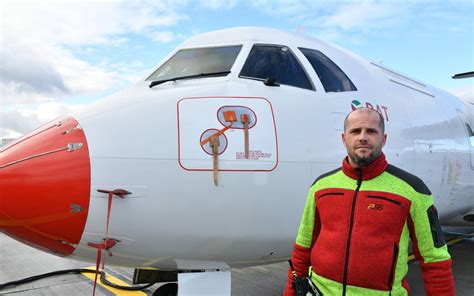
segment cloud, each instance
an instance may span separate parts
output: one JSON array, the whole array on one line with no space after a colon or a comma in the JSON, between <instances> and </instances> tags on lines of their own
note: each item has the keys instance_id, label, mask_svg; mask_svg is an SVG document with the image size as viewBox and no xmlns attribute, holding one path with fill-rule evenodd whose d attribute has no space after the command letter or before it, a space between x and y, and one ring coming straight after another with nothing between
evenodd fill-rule
<instances>
[{"instance_id":1,"label":"cloud","mask_svg":"<svg viewBox=\"0 0 474 296\"><path fill-rule=\"evenodd\" d=\"M14 111L2 112L0 110L0 140L3 138L16 138L38 126L39 121L37 115L30 116L26 116L22 114L17 110L12 110Z\"/></svg>"},{"instance_id":2,"label":"cloud","mask_svg":"<svg viewBox=\"0 0 474 296\"><path fill-rule=\"evenodd\" d=\"M25 46L17 42L5 42L2 46L2 61L0 64L0 76L2 79L2 83L8 85L16 90L20 93L33 93L37 92L43 94L47 93L66 92L68 91L60 74L51 64L50 61L43 58L42 50L38 50L37 46L30 47L28 51L24 50Z\"/></svg>"},{"instance_id":3,"label":"cloud","mask_svg":"<svg viewBox=\"0 0 474 296\"><path fill-rule=\"evenodd\" d=\"M54 44L99 44L109 42L112 36L129 32L141 32L148 27L157 26L170 26L188 17L175 12L175 7L181 7L180 1L158 1L154 2L128 1L13 1L7 1L2 2L4 12L2 18L5 29L3 33L9 36L17 36L26 39L45 40Z\"/></svg>"},{"instance_id":4,"label":"cloud","mask_svg":"<svg viewBox=\"0 0 474 296\"><path fill-rule=\"evenodd\" d=\"M116 63L110 64L110 68L120 75L122 81L131 84L135 83L146 76L150 74L151 70L149 68L145 67L144 63L140 60L135 60L130 62L124 63Z\"/></svg>"},{"instance_id":5,"label":"cloud","mask_svg":"<svg viewBox=\"0 0 474 296\"><path fill-rule=\"evenodd\" d=\"M171 31L156 31L149 34L149 35L152 40L162 43L167 43L178 40L179 39L183 39L185 35L181 34L177 34Z\"/></svg>"},{"instance_id":6,"label":"cloud","mask_svg":"<svg viewBox=\"0 0 474 296\"><path fill-rule=\"evenodd\" d=\"M472 20L472 15L464 11L472 11L472 1L402 1L380 0L364 0L362 1L334 1L330 3L317 1L318 5L314 4L308 4L308 10L319 9L316 14L301 13L301 23L311 29L311 33L329 41L347 43L347 39L352 43L359 43L363 40L370 40L372 36L379 38L384 35L393 38L401 38L409 34L415 34L422 38L435 35L441 30L456 33L463 32L467 34L472 33L472 26L465 26Z\"/></svg>"},{"instance_id":7,"label":"cloud","mask_svg":"<svg viewBox=\"0 0 474 296\"><path fill-rule=\"evenodd\" d=\"M80 107L68 105L64 99L111 90L131 84L143 77L148 67L134 60L117 62L117 58L110 58L104 54L104 48L113 48L113 54L126 53L133 51L134 34L142 38L151 32L164 32L156 38L169 42L182 36L165 29L189 19L187 15L178 12L188 1L166 0L149 2L139 1L86 1L82 2L70 0L62 1L55 0L42 1L2 0L0 4L0 93L0 136L21 134L54 117Z\"/></svg>"},{"instance_id":8,"label":"cloud","mask_svg":"<svg viewBox=\"0 0 474 296\"><path fill-rule=\"evenodd\" d=\"M327 15L320 18L317 21L321 27L328 28L339 29L345 31L355 31L364 32L383 29L399 19L404 13L406 6L398 5L392 2L387 2L383 3L372 1L364 1L356 3L349 3L341 6L332 14Z\"/></svg>"},{"instance_id":9,"label":"cloud","mask_svg":"<svg viewBox=\"0 0 474 296\"><path fill-rule=\"evenodd\" d=\"M82 94L81 93L102 91L113 84L115 78L115 74L100 68L75 57L71 52L60 47L49 44L42 44L29 41L28 46L24 46L16 40L12 40L3 46L1 55L2 61L0 64L0 86L4 96L3 104L18 103L26 103L48 101L53 97L59 98L64 96Z\"/></svg>"},{"instance_id":10,"label":"cloud","mask_svg":"<svg viewBox=\"0 0 474 296\"><path fill-rule=\"evenodd\" d=\"M239 0L200 0L199 2L201 6L205 8L209 8L215 10L227 9L231 9L237 5L238 1Z\"/></svg>"},{"instance_id":11,"label":"cloud","mask_svg":"<svg viewBox=\"0 0 474 296\"><path fill-rule=\"evenodd\" d=\"M249 1L248 5L253 8L263 12L268 15L280 17L286 17L289 19L300 21L311 16L317 15L323 11L330 10L334 6L333 2L323 0L319 1L309 0L252 0L254 1Z\"/></svg>"},{"instance_id":12,"label":"cloud","mask_svg":"<svg viewBox=\"0 0 474 296\"><path fill-rule=\"evenodd\" d=\"M5 46L5 50L2 53L2 62L0 66L0 76L1 74L0 87L2 90L3 104L11 104L40 102L49 101L53 98L58 98L90 92L95 92L102 91L113 85L116 74L100 68L75 57L68 51L57 47L40 45L24 50L13 50L12 43Z\"/></svg>"},{"instance_id":13,"label":"cloud","mask_svg":"<svg viewBox=\"0 0 474 296\"><path fill-rule=\"evenodd\" d=\"M461 5L457 2L449 6L451 10L444 11L445 6L425 2L371 1L258 0L247 1L231 0L206 0L107 1L47 0L43 1L1 0L0 5L0 92L0 117L4 117L9 109L8 122L13 120L24 121L29 125L40 122L41 112L49 113L38 104L64 104L68 98L75 97L97 96L97 92L106 93L131 84L144 77L150 66L135 59L142 58L149 63L157 56L168 50L172 43L204 29L215 20L205 24L192 23L191 17L195 9L220 11L235 9L236 15L245 8L259 14L264 23L266 16L272 16L276 27L304 25L307 34L338 43L342 40L355 43L359 40L371 40L369 34L389 32L392 28L413 29L419 32L437 29L428 27L433 23L422 21L437 16L441 25L448 19L451 25L458 16L453 7ZM2 130L24 132L26 128L18 124L8 123L8 128L3 125L4 119L0 118ZM148 46L156 42L164 44L151 55ZM32 123L24 117L29 116L37 120ZM15 113L12 108L22 110ZM229 23L240 23L234 20Z\"/></svg>"},{"instance_id":14,"label":"cloud","mask_svg":"<svg viewBox=\"0 0 474 296\"><path fill-rule=\"evenodd\" d=\"M306 25L312 29L312 33L316 34L320 38L329 41L339 43L339 42L357 44L361 43L361 40L367 40L371 34L385 35L395 29L399 29L404 26L408 26L414 17L413 11L416 5L399 3L392 1L385 2L372 0L364 1L346 1L341 5L333 6L331 10L324 9L317 18L305 19Z\"/></svg>"},{"instance_id":15,"label":"cloud","mask_svg":"<svg viewBox=\"0 0 474 296\"><path fill-rule=\"evenodd\" d=\"M23 97L22 102L26 102L27 95L31 95L31 101L42 101L44 97L56 97L101 91L121 81L120 73L115 73L109 70L106 63L95 65L88 60L94 53L82 51L81 46L98 44L103 45L120 46L130 41L123 35L130 33L141 33L156 27L173 25L188 16L175 12L174 6L178 7L185 2L175 1L161 1L145 3L138 1L98 1L92 2L62 1L6 1L1 2L1 11L2 25L0 30L2 41L0 72L2 92L10 95L3 103L9 103L14 99ZM155 36L166 43L180 37L169 30Z\"/></svg>"},{"instance_id":16,"label":"cloud","mask_svg":"<svg viewBox=\"0 0 474 296\"><path fill-rule=\"evenodd\" d=\"M459 11L472 9L472 1L457 1L453 2L439 1L408 1L372 0L353 1L349 0L337 1L323 0L319 1L309 0L253 0L245 3L250 7L267 15L277 17L288 22L293 22L295 26L304 26L306 34L337 43L359 43L363 40L369 40L375 33L379 37L383 35L388 36L399 36L400 31L418 32L422 34L428 32L433 33L442 26L454 32L464 32L468 33L466 28L462 24L468 23L469 14L460 15ZM433 24L433 20L438 20L439 26ZM464 18L462 22L458 21L460 17Z\"/></svg>"},{"instance_id":17,"label":"cloud","mask_svg":"<svg viewBox=\"0 0 474 296\"><path fill-rule=\"evenodd\" d=\"M329 41L350 40L357 43L358 35L382 31L394 26L408 21L413 16L410 12L411 3L409 5L392 1L377 1L373 0L357 1L331 1L323 0L319 1L309 0L253 0L249 4L252 8L260 10L268 15L286 19L292 21L296 25L304 27L307 34L316 36Z\"/></svg>"},{"instance_id":18,"label":"cloud","mask_svg":"<svg viewBox=\"0 0 474 296\"><path fill-rule=\"evenodd\" d=\"M0 111L0 140L3 138L16 138L24 134L33 130L41 125L61 116L77 111L84 107L83 105L72 105L60 102L50 102L38 105L34 104L20 109L15 109L7 111Z\"/></svg>"},{"instance_id":19,"label":"cloud","mask_svg":"<svg viewBox=\"0 0 474 296\"><path fill-rule=\"evenodd\" d=\"M117 74L106 69L96 66L74 57L69 51L61 49L57 49L57 55L54 61L51 61L63 79L66 86L70 93L77 94L81 94L87 92L94 92L103 91L114 84Z\"/></svg>"}]
</instances>

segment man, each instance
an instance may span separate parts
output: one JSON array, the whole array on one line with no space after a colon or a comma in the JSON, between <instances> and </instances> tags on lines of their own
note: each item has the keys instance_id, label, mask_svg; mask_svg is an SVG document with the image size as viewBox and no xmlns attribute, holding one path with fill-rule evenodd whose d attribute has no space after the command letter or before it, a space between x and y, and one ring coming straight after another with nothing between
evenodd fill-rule
<instances>
[{"instance_id":1,"label":"man","mask_svg":"<svg viewBox=\"0 0 474 296\"><path fill-rule=\"evenodd\" d=\"M342 140L347 150L348 155L343 161L342 168L321 175L310 188L291 260L298 277L309 276L323 295L409 295L409 287L405 277L408 270L407 260L409 239L411 239L415 256L419 260L423 275L425 290L427 295L454 295L454 284L451 267L451 261L438 220L431 193L421 179L387 163L382 149L386 141L383 119L379 113L369 108L360 108L349 113L345 120ZM291 284L292 276L290 271L284 295L295 295Z\"/></svg>"}]
</instances>

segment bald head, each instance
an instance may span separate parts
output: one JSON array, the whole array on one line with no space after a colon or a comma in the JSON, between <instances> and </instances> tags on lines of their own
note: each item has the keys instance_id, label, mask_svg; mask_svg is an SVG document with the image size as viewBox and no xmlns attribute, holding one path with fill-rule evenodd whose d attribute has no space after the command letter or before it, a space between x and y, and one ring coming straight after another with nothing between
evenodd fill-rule
<instances>
[{"instance_id":1,"label":"bald head","mask_svg":"<svg viewBox=\"0 0 474 296\"><path fill-rule=\"evenodd\" d=\"M377 116L378 120L378 123L381 130L382 134L384 134L385 130L384 120L381 114L378 112L370 108L364 107L363 108L359 108L352 111L347 115L344 121L344 131L346 131L348 123L353 114L359 114L363 113L374 116Z\"/></svg>"},{"instance_id":2,"label":"bald head","mask_svg":"<svg viewBox=\"0 0 474 296\"><path fill-rule=\"evenodd\" d=\"M379 157L385 144L387 136L384 132L384 121L381 115L375 110L368 108L360 108L349 113L346 118L344 124L344 131L342 134L342 139L347 151L349 164L354 167L366 167Z\"/></svg>"}]
</instances>

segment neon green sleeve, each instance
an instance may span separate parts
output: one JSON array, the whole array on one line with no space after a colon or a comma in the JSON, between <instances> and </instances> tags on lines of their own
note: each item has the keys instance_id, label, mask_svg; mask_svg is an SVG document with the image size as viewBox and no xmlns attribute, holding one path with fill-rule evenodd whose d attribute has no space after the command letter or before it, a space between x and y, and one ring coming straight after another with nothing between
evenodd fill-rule
<instances>
[{"instance_id":1,"label":"neon green sleeve","mask_svg":"<svg viewBox=\"0 0 474 296\"><path fill-rule=\"evenodd\" d=\"M427 195L416 193L418 196L413 197L410 213L413 223L414 232L413 234L416 238L417 246L424 263L438 262L450 259L446 244L440 227L436 210L434 207L433 197L431 195Z\"/></svg>"},{"instance_id":2,"label":"neon green sleeve","mask_svg":"<svg viewBox=\"0 0 474 296\"><path fill-rule=\"evenodd\" d=\"M316 186L312 186L309 191L306 203L300 224L298 234L297 233L296 243L301 246L307 248L311 247L314 224L316 205L314 196L316 191Z\"/></svg>"}]
</instances>

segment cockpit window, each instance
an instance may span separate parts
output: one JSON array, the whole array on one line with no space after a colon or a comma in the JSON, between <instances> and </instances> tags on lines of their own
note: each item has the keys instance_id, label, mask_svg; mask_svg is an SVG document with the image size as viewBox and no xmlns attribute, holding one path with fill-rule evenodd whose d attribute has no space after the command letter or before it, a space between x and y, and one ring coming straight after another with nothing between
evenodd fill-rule
<instances>
[{"instance_id":1,"label":"cockpit window","mask_svg":"<svg viewBox=\"0 0 474 296\"><path fill-rule=\"evenodd\" d=\"M326 92L338 92L353 91L357 91L357 89L346 74L331 60L321 52L316 50L304 48L299 48L308 60L314 69L318 76Z\"/></svg>"},{"instance_id":2,"label":"cockpit window","mask_svg":"<svg viewBox=\"0 0 474 296\"><path fill-rule=\"evenodd\" d=\"M215 73L223 73L228 74L238 55L242 47L241 45L236 46L212 47L207 48L181 49L146 79L150 81L158 81L171 80L176 77L193 76L199 77L200 74Z\"/></svg>"},{"instance_id":3,"label":"cockpit window","mask_svg":"<svg viewBox=\"0 0 474 296\"><path fill-rule=\"evenodd\" d=\"M242 78L248 78L261 80L272 79L278 84L282 84L312 90L314 89L304 70L289 48L284 46L270 45L254 45L250 52L248 57L239 76Z\"/></svg>"}]
</instances>

